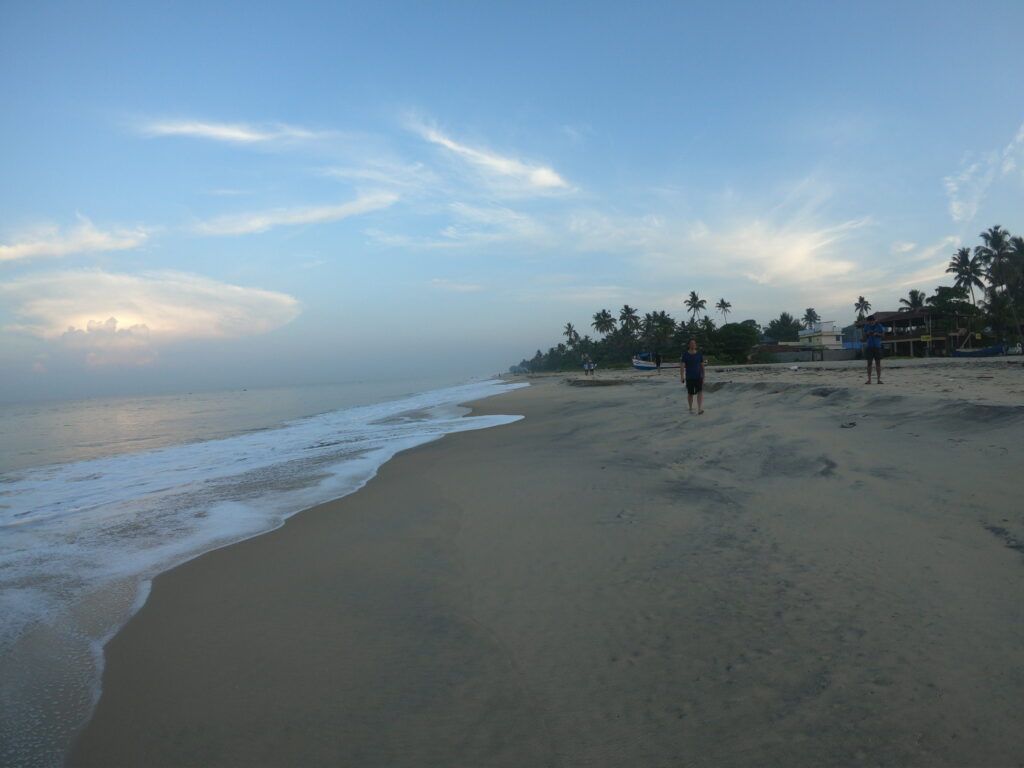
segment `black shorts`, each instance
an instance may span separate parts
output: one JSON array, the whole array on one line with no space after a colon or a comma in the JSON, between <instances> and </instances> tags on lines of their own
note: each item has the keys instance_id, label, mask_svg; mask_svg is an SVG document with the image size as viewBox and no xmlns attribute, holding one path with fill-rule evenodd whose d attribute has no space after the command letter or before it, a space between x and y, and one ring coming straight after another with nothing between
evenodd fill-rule
<instances>
[{"instance_id":1,"label":"black shorts","mask_svg":"<svg viewBox=\"0 0 1024 768\"><path fill-rule=\"evenodd\" d=\"M685 384L689 395L694 395L702 391L703 378L698 379L686 379Z\"/></svg>"},{"instance_id":2,"label":"black shorts","mask_svg":"<svg viewBox=\"0 0 1024 768\"><path fill-rule=\"evenodd\" d=\"M877 360L881 360L881 347L867 347L864 351L865 357L868 361Z\"/></svg>"}]
</instances>

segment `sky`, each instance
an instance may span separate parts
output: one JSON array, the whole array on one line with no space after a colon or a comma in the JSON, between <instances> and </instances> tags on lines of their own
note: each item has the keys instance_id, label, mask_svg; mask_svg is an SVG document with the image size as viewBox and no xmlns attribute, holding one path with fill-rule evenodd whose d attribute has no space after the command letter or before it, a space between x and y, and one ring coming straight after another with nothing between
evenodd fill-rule
<instances>
[{"instance_id":1,"label":"sky","mask_svg":"<svg viewBox=\"0 0 1024 768\"><path fill-rule=\"evenodd\" d=\"M955 2L514 2L39 2L0 4L0 401L348 381L373 376L494 374L559 342L565 322L589 333L594 312L624 305L685 318L684 299L694 290L712 306L723 297L733 306L729 319L767 321L813 307L823 319L849 324L860 294L877 310L894 309L911 288L934 292L953 253L993 225L1024 233L1024 72L1019 43L1024 7L1020 0Z\"/></svg>"}]
</instances>

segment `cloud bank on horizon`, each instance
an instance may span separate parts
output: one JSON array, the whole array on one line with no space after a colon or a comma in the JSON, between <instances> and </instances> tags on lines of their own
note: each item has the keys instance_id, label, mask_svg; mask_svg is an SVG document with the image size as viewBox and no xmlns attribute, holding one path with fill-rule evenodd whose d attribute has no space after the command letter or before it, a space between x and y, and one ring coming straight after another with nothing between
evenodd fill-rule
<instances>
[{"instance_id":1,"label":"cloud bank on horizon","mask_svg":"<svg viewBox=\"0 0 1024 768\"><path fill-rule=\"evenodd\" d=\"M911 288L934 290L957 246L977 244L977 232L998 223L1018 234L1024 226L1024 114L1012 55L998 46L955 76L927 39L892 35L871 22L884 4L863 8L863 19L838 8L811 18L761 19L764 34L732 42L749 46L742 65L717 47L732 12L709 8L683 19L669 2L652 7L660 23L621 11L615 20L576 22L556 10L528 59L499 32L526 18L527 8L488 10L489 45L468 67L453 62L477 50L454 17L434 18L410 6L403 20L370 12L367 34L340 47L330 33L341 17L320 7L289 15L271 5L252 22L270 36L287 31L303 41L280 51L254 49L225 26L223 46L186 63L152 31L162 24L186 43L195 33L185 16L163 8L126 15L120 32L149 42L146 59L102 43L104 31L84 13L55 22L41 9L5 8L7 56L68 58L54 44L30 53L25 36L56 24L96 31L80 60L81 93L48 72L6 69L2 82L29 106L61 110L65 118L34 131L28 109L0 125L10 182L0 193L0 364L43 377L54 354L92 370L171 365L161 352L267 337L284 352L308 354L307 380L323 355L349 355L372 339L399 339L419 347L459 343L498 369L556 338L565 320L587 329L593 311L626 303L679 316L689 291L733 302L735 316L763 321L813 305L823 317L846 322L858 294L886 307ZM982 120L943 121L951 96L979 97L997 93L1004 107ZM664 74L624 57L600 57L588 43L594 35L613 35L622 50L660 57ZM831 33L830 51L810 46L792 62L774 55L781 45ZM194 77L197 94L161 80L160 64L173 60ZM845 61L870 38L878 54L851 79ZM959 30L977 13L966 9L937 22ZM306 69L314 61L328 66L321 89L308 80ZM913 89L898 93L889 76L896 66ZM418 34L424 23L440 35L429 45ZM997 4L1001 12L1024 19L1020 6ZM60 165L50 159L57 144L68 152Z\"/></svg>"}]
</instances>

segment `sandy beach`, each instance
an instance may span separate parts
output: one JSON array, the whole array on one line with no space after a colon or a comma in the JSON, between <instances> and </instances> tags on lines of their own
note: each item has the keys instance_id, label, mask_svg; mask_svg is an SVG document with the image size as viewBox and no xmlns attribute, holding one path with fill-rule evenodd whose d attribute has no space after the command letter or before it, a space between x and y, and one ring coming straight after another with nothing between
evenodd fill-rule
<instances>
[{"instance_id":1,"label":"sandy beach","mask_svg":"<svg viewBox=\"0 0 1024 768\"><path fill-rule=\"evenodd\" d=\"M207 554L156 578L147 604L107 646L102 699L68 759L71 766L983 766L1024 766L1024 506L1019 497L1024 427L1024 365L1011 359L887 362L882 385L865 386L862 364L809 364L709 369L704 416L689 416L677 373L606 372L528 377L532 386L472 404L475 413L525 414L515 424L453 435L396 456L360 492L297 515L274 532Z\"/></svg>"}]
</instances>

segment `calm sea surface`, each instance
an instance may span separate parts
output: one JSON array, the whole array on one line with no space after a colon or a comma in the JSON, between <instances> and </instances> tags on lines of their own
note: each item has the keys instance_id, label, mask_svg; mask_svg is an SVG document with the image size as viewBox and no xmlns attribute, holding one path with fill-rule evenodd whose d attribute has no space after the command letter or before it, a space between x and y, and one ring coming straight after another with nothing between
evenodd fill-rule
<instances>
[{"instance_id":1,"label":"calm sea surface","mask_svg":"<svg viewBox=\"0 0 1024 768\"><path fill-rule=\"evenodd\" d=\"M103 645L145 601L152 577L208 550L277 528L291 514L359 489L395 453L453 432L497 426L516 420L517 416L467 417L458 404L516 387L490 379L439 388L441 382L353 382L335 385L85 400L0 407L0 765L59 766L71 738L87 719L99 695Z\"/></svg>"}]
</instances>

